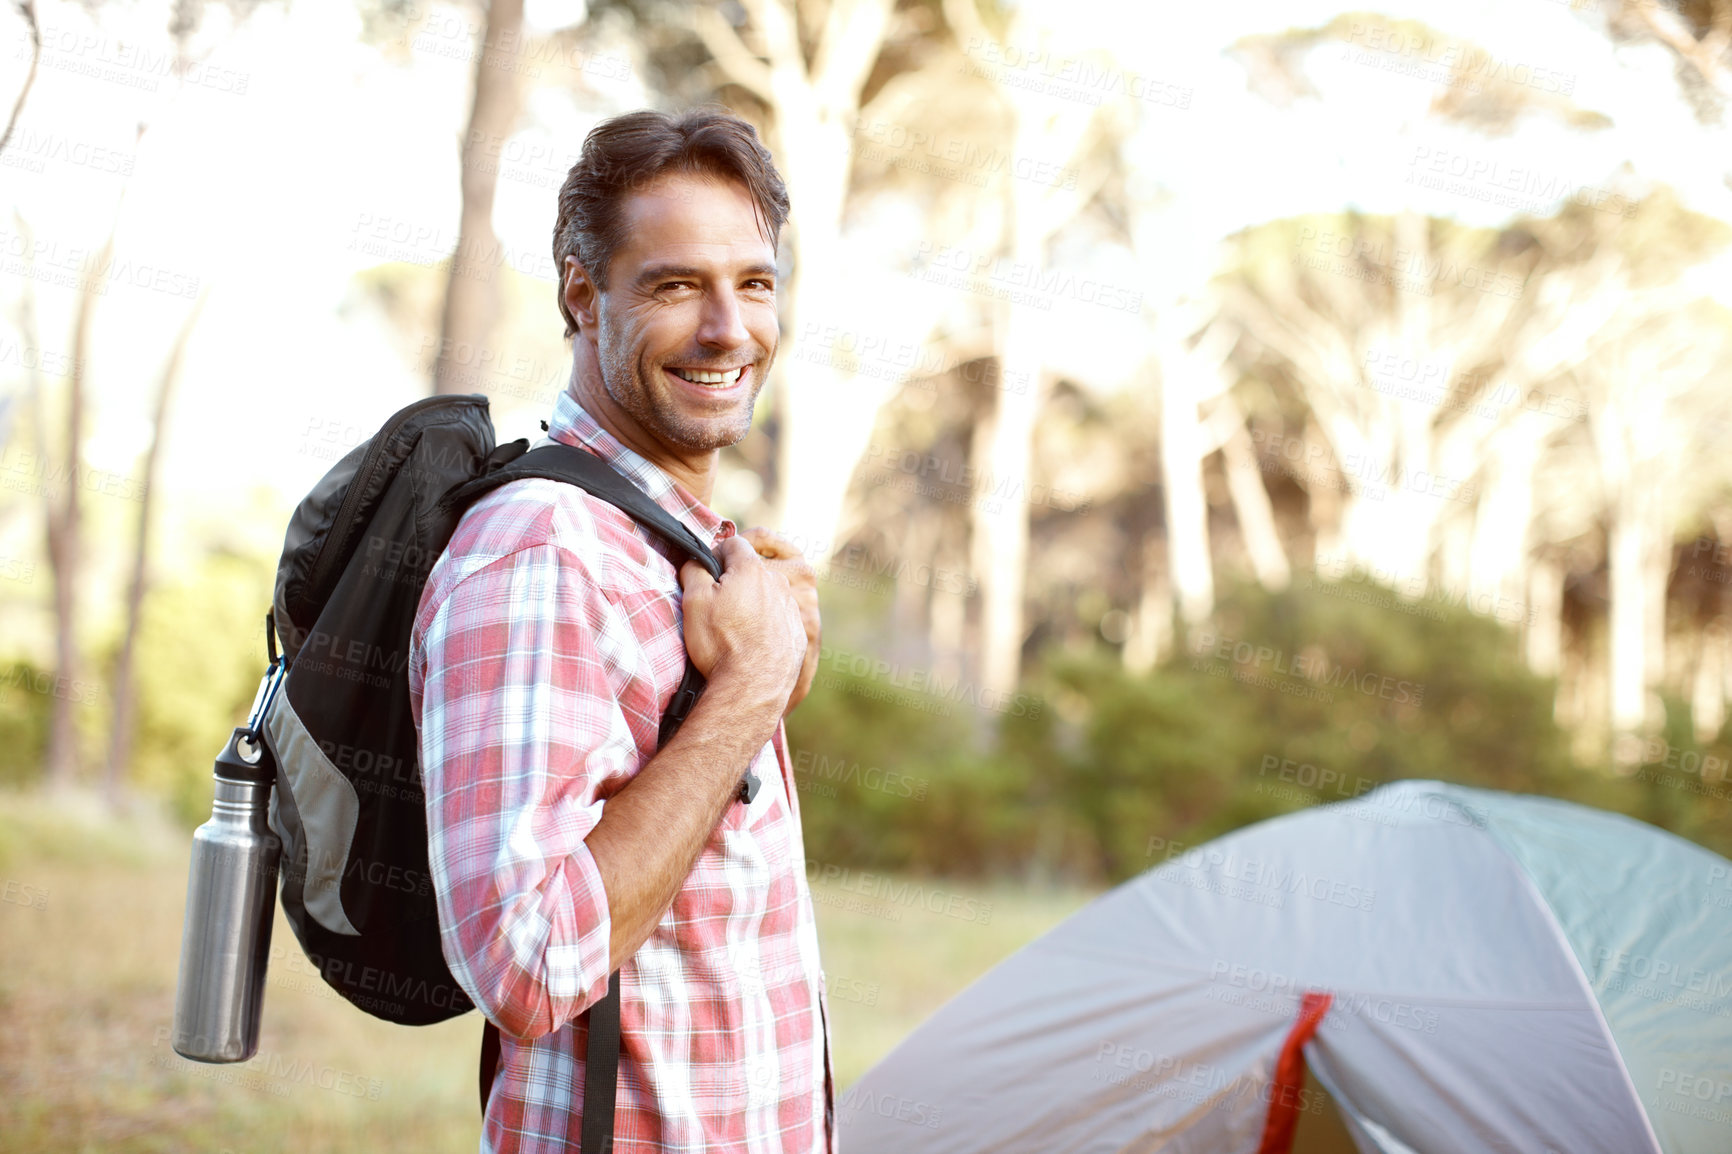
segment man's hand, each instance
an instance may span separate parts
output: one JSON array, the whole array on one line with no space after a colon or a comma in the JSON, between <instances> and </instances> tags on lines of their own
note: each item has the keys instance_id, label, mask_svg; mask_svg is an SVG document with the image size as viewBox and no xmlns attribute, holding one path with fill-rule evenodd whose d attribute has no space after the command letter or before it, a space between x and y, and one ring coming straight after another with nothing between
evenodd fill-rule
<instances>
[{"instance_id":1,"label":"man's hand","mask_svg":"<svg viewBox=\"0 0 1732 1154\"><path fill-rule=\"evenodd\" d=\"M789 699L786 712L791 712L806 696L814 680L820 655L821 619L815 572L800 550L785 538L764 527L752 527L742 534L764 561L768 569L785 577L798 605L806 640L806 652L798 681Z\"/></svg>"},{"instance_id":2,"label":"man's hand","mask_svg":"<svg viewBox=\"0 0 1732 1154\"><path fill-rule=\"evenodd\" d=\"M786 712L788 700L803 676L808 646L802 611L786 577L760 558L747 539L737 536L724 541L716 552L724 570L720 582L713 580L701 565L689 561L680 569L686 650L697 670L711 681L725 677L737 682L749 700L762 701L778 720Z\"/></svg>"}]
</instances>

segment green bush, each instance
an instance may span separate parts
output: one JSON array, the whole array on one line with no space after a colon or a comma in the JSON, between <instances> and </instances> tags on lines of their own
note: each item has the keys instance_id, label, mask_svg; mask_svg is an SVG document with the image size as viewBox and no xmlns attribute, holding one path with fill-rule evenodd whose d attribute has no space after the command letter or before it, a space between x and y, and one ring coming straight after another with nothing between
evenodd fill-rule
<instances>
[{"instance_id":1,"label":"green bush","mask_svg":"<svg viewBox=\"0 0 1732 1154\"><path fill-rule=\"evenodd\" d=\"M269 562L225 553L210 554L183 570L181 578L154 588L145 603L136 653L137 719L130 768L132 784L168 799L178 819L192 827L210 816L213 762L235 725L242 725L266 663L263 624L274 576Z\"/></svg>"},{"instance_id":2,"label":"green bush","mask_svg":"<svg viewBox=\"0 0 1732 1154\"><path fill-rule=\"evenodd\" d=\"M1212 623L1147 676L1131 676L1109 649L1047 652L1030 672L1023 689L1043 707L999 716L958 705L956 717L937 718L909 706L919 695L887 687L888 678L829 671L789 722L810 856L864 867L972 875L1008 872L1091 883L1120 881L1155 865L1175 845L1193 845L1260 819L1359 795L1391 780L1423 778L1573 799L1633 813L1653 791L1571 763L1565 736L1552 719L1553 683L1526 670L1512 630L1456 606L1406 604L1374 586L1346 583L1295 588L1273 595L1251 586L1226 589ZM926 783L918 799L851 773L821 789L813 751L822 751L829 765L877 766ZM1674 789L1636 816L1674 828L1701 807L1678 803Z\"/></svg>"},{"instance_id":3,"label":"green bush","mask_svg":"<svg viewBox=\"0 0 1732 1154\"><path fill-rule=\"evenodd\" d=\"M53 674L21 660L0 666L0 785L14 787L36 784L42 780L52 702L51 694L37 692L35 687L47 680L52 682Z\"/></svg>"}]
</instances>

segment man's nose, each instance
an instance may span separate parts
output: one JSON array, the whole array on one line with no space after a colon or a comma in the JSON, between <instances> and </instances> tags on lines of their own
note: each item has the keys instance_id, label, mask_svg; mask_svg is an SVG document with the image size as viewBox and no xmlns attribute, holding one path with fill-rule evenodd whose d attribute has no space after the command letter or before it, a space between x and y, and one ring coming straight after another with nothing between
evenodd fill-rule
<instances>
[{"instance_id":1,"label":"man's nose","mask_svg":"<svg viewBox=\"0 0 1732 1154\"><path fill-rule=\"evenodd\" d=\"M732 288L724 288L717 292L706 295L697 338L701 343L712 347L734 349L750 343L752 338L745 325L739 299Z\"/></svg>"}]
</instances>

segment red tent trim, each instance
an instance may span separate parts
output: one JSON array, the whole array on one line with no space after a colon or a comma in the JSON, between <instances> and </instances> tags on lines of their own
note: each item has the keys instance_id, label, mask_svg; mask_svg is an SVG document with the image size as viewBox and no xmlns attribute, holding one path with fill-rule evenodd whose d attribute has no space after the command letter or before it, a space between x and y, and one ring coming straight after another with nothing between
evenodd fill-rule
<instances>
[{"instance_id":1,"label":"red tent trim","mask_svg":"<svg viewBox=\"0 0 1732 1154\"><path fill-rule=\"evenodd\" d=\"M1311 991L1304 993L1298 1017L1283 1045L1270 1086L1269 1111L1257 1154L1290 1154L1296 1130L1304 1082L1305 1066L1302 1048L1312 1038L1333 1001L1331 993Z\"/></svg>"}]
</instances>

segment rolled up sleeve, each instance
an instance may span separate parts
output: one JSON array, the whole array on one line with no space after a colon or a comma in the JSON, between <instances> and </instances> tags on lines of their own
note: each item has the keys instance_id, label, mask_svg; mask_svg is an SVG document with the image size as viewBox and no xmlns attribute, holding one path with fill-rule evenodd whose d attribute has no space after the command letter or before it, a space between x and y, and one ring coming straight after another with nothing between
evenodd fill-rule
<instances>
[{"instance_id":1,"label":"rolled up sleeve","mask_svg":"<svg viewBox=\"0 0 1732 1154\"><path fill-rule=\"evenodd\" d=\"M430 856L444 955L455 979L489 1020L510 1036L528 1039L558 1030L607 992L611 925L606 892L584 839L602 817L607 779L632 773L640 756L615 691L620 672L606 655L628 652L629 623L598 589L576 554L544 543L499 558L456 581L419 634L410 654L420 687L419 725Z\"/></svg>"}]
</instances>

